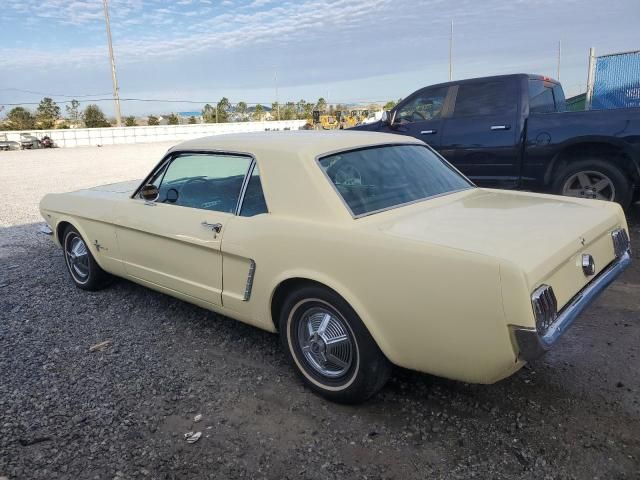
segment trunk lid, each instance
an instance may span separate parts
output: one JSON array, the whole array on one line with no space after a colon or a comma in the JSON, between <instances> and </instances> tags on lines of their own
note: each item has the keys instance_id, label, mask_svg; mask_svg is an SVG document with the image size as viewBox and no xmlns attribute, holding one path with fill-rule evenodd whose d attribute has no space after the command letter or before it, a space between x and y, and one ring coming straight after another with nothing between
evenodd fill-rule
<instances>
[{"instance_id":1,"label":"trunk lid","mask_svg":"<svg viewBox=\"0 0 640 480\"><path fill-rule=\"evenodd\" d=\"M514 264L523 271L531 288L543 283L553 285L560 307L593 278L584 274L581 265L582 253L588 253L593 256L596 266L596 275L615 258L610 232L621 225L614 205L595 201L583 201L547 195L483 189L474 189L385 212L375 220L377 228L389 235L435 244L498 258Z\"/></svg>"}]
</instances>

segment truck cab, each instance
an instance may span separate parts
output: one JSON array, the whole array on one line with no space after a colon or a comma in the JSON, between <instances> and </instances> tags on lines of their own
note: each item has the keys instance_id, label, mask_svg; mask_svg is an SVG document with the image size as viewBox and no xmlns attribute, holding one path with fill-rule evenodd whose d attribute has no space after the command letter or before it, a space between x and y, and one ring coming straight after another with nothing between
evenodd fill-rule
<instances>
[{"instance_id":1,"label":"truck cab","mask_svg":"<svg viewBox=\"0 0 640 480\"><path fill-rule=\"evenodd\" d=\"M531 190L616 201L627 207L638 195L637 186L640 182L640 109L623 109L606 111L566 112L564 93L561 84L550 78L538 75L514 74L463 80L428 86L411 94L385 115L381 121L355 128L414 136L429 144L479 186Z\"/></svg>"}]
</instances>

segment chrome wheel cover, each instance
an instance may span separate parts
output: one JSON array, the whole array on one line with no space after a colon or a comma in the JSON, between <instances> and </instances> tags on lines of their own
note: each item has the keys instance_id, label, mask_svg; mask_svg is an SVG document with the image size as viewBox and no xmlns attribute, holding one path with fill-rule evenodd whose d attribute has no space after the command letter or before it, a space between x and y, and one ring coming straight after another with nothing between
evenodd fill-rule
<instances>
[{"instance_id":1,"label":"chrome wheel cover","mask_svg":"<svg viewBox=\"0 0 640 480\"><path fill-rule=\"evenodd\" d=\"M65 258L70 272L75 281L82 284L86 283L88 280L90 271L89 262L89 253L86 245L80 236L72 232L73 233L68 234L65 243Z\"/></svg>"},{"instance_id":2,"label":"chrome wheel cover","mask_svg":"<svg viewBox=\"0 0 640 480\"><path fill-rule=\"evenodd\" d=\"M593 171L581 171L570 176L565 182L562 191L563 195L580 198L585 198L612 201L615 199L615 188L611 179L601 172Z\"/></svg>"},{"instance_id":3,"label":"chrome wheel cover","mask_svg":"<svg viewBox=\"0 0 640 480\"><path fill-rule=\"evenodd\" d=\"M344 320L333 311L323 307L314 306L303 312L298 323L297 334L297 342L307 364L316 372L324 377L333 379L345 375L351 367L354 359L355 346L351 331Z\"/></svg>"}]
</instances>

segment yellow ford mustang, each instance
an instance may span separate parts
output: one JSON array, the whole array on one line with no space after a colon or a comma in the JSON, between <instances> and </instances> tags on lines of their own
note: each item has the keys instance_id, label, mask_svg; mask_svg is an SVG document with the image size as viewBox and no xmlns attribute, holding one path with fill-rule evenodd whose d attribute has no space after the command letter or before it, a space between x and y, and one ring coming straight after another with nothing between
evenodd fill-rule
<instances>
[{"instance_id":1,"label":"yellow ford mustang","mask_svg":"<svg viewBox=\"0 0 640 480\"><path fill-rule=\"evenodd\" d=\"M550 348L591 301L628 266L631 260L626 218L616 203L477 188L424 143L408 137L366 132L272 132L261 134L226 135L188 141L171 149L143 182L115 184L70 193L45 195L39 208L63 251L70 277L80 289L100 289L113 274L267 330L277 331L294 367L312 389L337 402L361 402L385 385L392 364L466 382L492 383L509 375Z\"/></svg>"}]
</instances>

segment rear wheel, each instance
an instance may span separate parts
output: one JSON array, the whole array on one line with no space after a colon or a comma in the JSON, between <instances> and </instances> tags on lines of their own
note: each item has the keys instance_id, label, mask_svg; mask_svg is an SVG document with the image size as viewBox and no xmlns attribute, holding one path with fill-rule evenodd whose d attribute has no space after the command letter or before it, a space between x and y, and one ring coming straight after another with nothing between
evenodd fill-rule
<instances>
[{"instance_id":1,"label":"rear wheel","mask_svg":"<svg viewBox=\"0 0 640 480\"><path fill-rule=\"evenodd\" d=\"M286 300L280 313L279 326L281 341L292 363L306 384L313 390L328 399L341 403L358 403L364 401L381 389L390 376L391 366L355 312L341 297L331 290L317 286L306 286L292 293Z\"/></svg>"},{"instance_id":2,"label":"rear wheel","mask_svg":"<svg viewBox=\"0 0 640 480\"><path fill-rule=\"evenodd\" d=\"M100 268L94 258L85 241L75 227L70 226L64 231L62 245L63 245L65 262L71 277L76 286L82 289L92 291L98 290L105 287L109 282L111 278L109 274Z\"/></svg>"},{"instance_id":3,"label":"rear wheel","mask_svg":"<svg viewBox=\"0 0 640 480\"><path fill-rule=\"evenodd\" d=\"M598 159L589 159L571 163L558 172L552 187L554 193L574 197L618 202L625 208L630 205L632 194L632 183L626 174L614 164Z\"/></svg>"}]
</instances>

